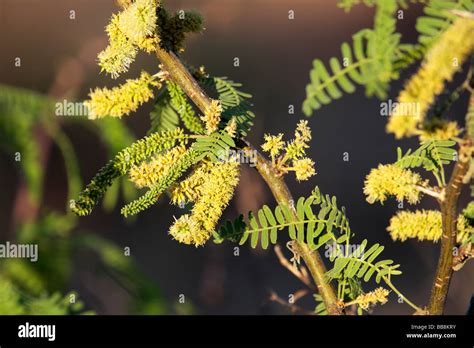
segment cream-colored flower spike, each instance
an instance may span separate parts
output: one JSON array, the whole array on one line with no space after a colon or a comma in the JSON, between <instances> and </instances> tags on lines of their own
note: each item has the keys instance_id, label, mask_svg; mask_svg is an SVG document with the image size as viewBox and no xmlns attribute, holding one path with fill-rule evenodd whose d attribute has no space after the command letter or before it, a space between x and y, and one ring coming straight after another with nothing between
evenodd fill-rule
<instances>
[{"instance_id":1,"label":"cream-colored flower spike","mask_svg":"<svg viewBox=\"0 0 474 348\"><path fill-rule=\"evenodd\" d=\"M89 94L90 100L85 101L84 104L89 110L89 118L94 119L106 117L121 117L137 110L139 106L153 98L153 92L151 87L155 86L160 89L161 85L153 76L143 71L139 79L129 79L125 84L111 89L103 88L97 88Z\"/></svg>"},{"instance_id":2,"label":"cream-colored flower spike","mask_svg":"<svg viewBox=\"0 0 474 348\"><path fill-rule=\"evenodd\" d=\"M394 134L396 138L400 138L419 134L419 127L424 120L428 111L435 99L443 90L446 82L451 81L455 73L459 71L470 53L474 50L474 21L471 19L459 18L441 36L439 39L427 53L426 58L418 72L411 78L399 96L397 106L387 125L387 131ZM410 104L416 104L416 108L405 108Z\"/></svg>"},{"instance_id":3,"label":"cream-colored flower spike","mask_svg":"<svg viewBox=\"0 0 474 348\"><path fill-rule=\"evenodd\" d=\"M131 4L126 6L122 12L113 15L109 24L106 29L109 39L109 44L107 48L98 54L98 58L99 66L113 78L117 78L121 74L127 72L130 66L136 58L137 50L141 49L149 53L154 51L159 43L159 39L156 32L157 18L156 13L156 9L159 4L157 0L137 0Z\"/></svg>"}]
</instances>

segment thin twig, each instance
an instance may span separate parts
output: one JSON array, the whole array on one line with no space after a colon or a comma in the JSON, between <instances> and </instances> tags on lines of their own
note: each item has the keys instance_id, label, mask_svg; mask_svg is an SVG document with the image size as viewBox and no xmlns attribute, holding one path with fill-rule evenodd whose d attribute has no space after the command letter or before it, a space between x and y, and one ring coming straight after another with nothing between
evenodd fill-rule
<instances>
[{"instance_id":1,"label":"thin twig","mask_svg":"<svg viewBox=\"0 0 474 348\"><path fill-rule=\"evenodd\" d=\"M280 297L274 292L272 291L268 299L270 301L275 302L283 306L289 310L294 314L299 314L297 313L309 315L314 315L314 312L307 311L307 310L296 305L294 303L292 304ZM294 294L295 301L296 303L296 294Z\"/></svg>"},{"instance_id":2,"label":"thin twig","mask_svg":"<svg viewBox=\"0 0 474 348\"><path fill-rule=\"evenodd\" d=\"M416 187L417 190L435 198L440 201L443 201L444 199L444 191L438 192L430 188L425 187L418 185Z\"/></svg>"},{"instance_id":3,"label":"thin twig","mask_svg":"<svg viewBox=\"0 0 474 348\"><path fill-rule=\"evenodd\" d=\"M274 248L275 253L277 256L279 260L281 265L287 269L307 286L311 289L315 291L315 288L311 281L307 272L306 267L302 266L300 266L300 268L297 267L286 258L283 254L280 246L277 244Z\"/></svg>"}]
</instances>

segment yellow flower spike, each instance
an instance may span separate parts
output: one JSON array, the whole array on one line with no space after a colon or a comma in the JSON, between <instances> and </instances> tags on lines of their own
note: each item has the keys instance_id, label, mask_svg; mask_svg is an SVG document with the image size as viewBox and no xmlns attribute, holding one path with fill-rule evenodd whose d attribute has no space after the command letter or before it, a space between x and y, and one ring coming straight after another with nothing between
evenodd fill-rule
<instances>
[{"instance_id":1,"label":"yellow flower spike","mask_svg":"<svg viewBox=\"0 0 474 348\"><path fill-rule=\"evenodd\" d=\"M142 72L140 78L127 80L125 84L111 89L103 88L97 88L89 94L90 100L85 101L84 104L89 110L89 118L94 119L106 117L121 117L137 110L139 106L153 98L153 92L151 88L153 86L161 89L161 84L155 80L155 78L146 72Z\"/></svg>"},{"instance_id":2,"label":"yellow flower spike","mask_svg":"<svg viewBox=\"0 0 474 348\"><path fill-rule=\"evenodd\" d=\"M453 121L449 122L446 121L430 129L421 130L419 138L421 142L431 140L447 140L458 136L461 131L458 127L457 122Z\"/></svg>"},{"instance_id":3,"label":"yellow flower spike","mask_svg":"<svg viewBox=\"0 0 474 348\"><path fill-rule=\"evenodd\" d=\"M194 186L192 181L181 181L170 190L171 198L171 203L175 205L180 205L184 204L188 202L193 202L198 196L200 192L199 185Z\"/></svg>"},{"instance_id":4,"label":"yellow flower spike","mask_svg":"<svg viewBox=\"0 0 474 348\"><path fill-rule=\"evenodd\" d=\"M127 2L124 3L125 10L112 16L111 20L106 29L109 39L109 46L98 55L98 60L102 70L112 75L112 78L116 78L121 74L128 71L130 64L135 60L137 53L137 47L149 53L154 52L159 43L159 39L156 33L156 24L157 18L156 13L157 1L153 0L138 0L131 4Z\"/></svg>"},{"instance_id":5,"label":"yellow flower spike","mask_svg":"<svg viewBox=\"0 0 474 348\"><path fill-rule=\"evenodd\" d=\"M408 137L418 135L419 132L418 127L420 121L418 117L407 115L392 115L389 119L386 129L388 133L393 133L396 138L399 139L404 137Z\"/></svg>"},{"instance_id":6,"label":"yellow flower spike","mask_svg":"<svg viewBox=\"0 0 474 348\"><path fill-rule=\"evenodd\" d=\"M416 135L418 132L418 128L425 118L427 112L437 96L443 91L445 83L452 80L454 74L461 69L463 63L468 56L474 49L474 21L470 19L460 18L455 21L443 34L427 53L426 58L418 72L412 77L398 97L398 104L388 122L387 127L387 132L394 133L395 137L399 138ZM405 105L408 105L416 103L417 108L406 108Z\"/></svg>"},{"instance_id":7,"label":"yellow flower spike","mask_svg":"<svg viewBox=\"0 0 474 348\"><path fill-rule=\"evenodd\" d=\"M148 162L144 162L137 166L133 166L129 171L129 175L130 179L138 188L149 187L158 181L161 177L165 175L172 164L176 162L178 158L184 154L186 150L185 146L178 146L162 154L159 154Z\"/></svg>"},{"instance_id":8,"label":"yellow flower spike","mask_svg":"<svg viewBox=\"0 0 474 348\"><path fill-rule=\"evenodd\" d=\"M460 214L458 217L457 222L457 242L462 245L467 244L472 240L472 236L474 233L474 226L471 226L468 220L464 215Z\"/></svg>"},{"instance_id":9,"label":"yellow flower spike","mask_svg":"<svg viewBox=\"0 0 474 348\"><path fill-rule=\"evenodd\" d=\"M99 53L98 57L99 65L102 69L104 71L110 74L113 79L117 78L121 74L127 72L130 66L133 62L135 60L137 52L136 49L133 45L127 43L127 44L120 46L116 45L112 46L109 45L106 49Z\"/></svg>"},{"instance_id":10,"label":"yellow flower spike","mask_svg":"<svg viewBox=\"0 0 474 348\"><path fill-rule=\"evenodd\" d=\"M228 123L225 128L225 132L226 132L233 138L236 136L237 132L237 122L235 117L232 117L230 121Z\"/></svg>"},{"instance_id":11,"label":"yellow flower spike","mask_svg":"<svg viewBox=\"0 0 474 348\"><path fill-rule=\"evenodd\" d=\"M312 138L311 134L311 130L308 125L308 121L306 120L300 120L300 121L297 126L295 133L295 137L296 141L305 142L309 142Z\"/></svg>"},{"instance_id":12,"label":"yellow flower spike","mask_svg":"<svg viewBox=\"0 0 474 348\"><path fill-rule=\"evenodd\" d=\"M374 305L378 303L385 304L388 300L388 296L390 292L386 289L380 287L372 291L365 294L360 295L354 300L346 304L346 306L354 304L358 304L363 310L369 310L370 305Z\"/></svg>"},{"instance_id":13,"label":"yellow flower spike","mask_svg":"<svg viewBox=\"0 0 474 348\"><path fill-rule=\"evenodd\" d=\"M312 139L311 130L308 125L308 120L301 120L298 124L295 133L295 139L287 143L286 150L286 154L285 159L296 159L305 156L305 149L309 148L308 142Z\"/></svg>"},{"instance_id":14,"label":"yellow flower spike","mask_svg":"<svg viewBox=\"0 0 474 348\"><path fill-rule=\"evenodd\" d=\"M285 154L286 159L297 159L306 155L305 149L310 147L305 142L301 141L300 142L298 138L294 140L289 142L286 147L286 156Z\"/></svg>"},{"instance_id":15,"label":"yellow flower spike","mask_svg":"<svg viewBox=\"0 0 474 348\"><path fill-rule=\"evenodd\" d=\"M176 205L179 205L188 202L192 202L196 201L201 194L201 187L204 182L208 176L213 163L205 161L207 162L201 162L197 168L193 171L191 175L184 180L178 183L170 190L171 198L171 202Z\"/></svg>"},{"instance_id":16,"label":"yellow flower spike","mask_svg":"<svg viewBox=\"0 0 474 348\"><path fill-rule=\"evenodd\" d=\"M442 225L441 212L432 210L419 210L414 212L408 211L400 211L394 216L390 220L387 230L394 241L398 240L403 241L413 238L423 241L423 240L436 241L441 237L442 231Z\"/></svg>"},{"instance_id":17,"label":"yellow flower spike","mask_svg":"<svg viewBox=\"0 0 474 348\"><path fill-rule=\"evenodd\" d=\"M408 169L404 169L394 164L390 164L386 165L379 165L377 169L372 169L370 173L366 176L364 191L367 201L372 204L376 201L380 201L382 204L390 196L395 196L398 201L401 201L405 199L411 204L415 204L419 201L421 194L417 187L426 185L426 181L423 181L419 174L415 173Z\"/></svg>"},{"instance_id":18,"label":"yellow flower spike","mask_svg":"<svg viewBox=\"0 0 474 348\"><path fill-rule=\"evenodd\" d=\"M121 30L119 26L119 15L113 15L110 22L106 28L109 38L109 45L106 49L99 53L98 58L99 66L103 69L101 70L111 74L112 78L116 78L121 74L128 71L131 64L135 60L137 53L137 49Z\"/></svg>"},{"instance_id":19,"label":"yellow flower spike","mask_svg":"<svg viewBox=\"0 0 474 348\"><path fill-rule=\"evenodd\" d=\"M269 152L272 158L278 156L280 152L283 148L285 143L282 139L283 137L283 133L280 133L276 136L274 136L269 134L265 134L264 137L265 143L261 146L264 152Z\"/></svg>"},{"instance_id":20,"label":"yellow flower spike","mask_svg":"<svg viewBox=\"0 0 474 348\"><path fill-rule=\"evenodd\" d=\"M206 130L208 134L210 134L217 130L218 128L219 123L221 119L220 115L221 115L223 109L219 101L217 100L212 100L210 107L207 109L205 113L201 118L205 124Z\"/></svg>"},{"instance_id":21,"label":"yellow flower spike","mask_svg":"<svg viewBox=\"0 0 474 348\"><path fill-rule=\"evenodd\" d=\"M156 0L136 0L133 4L127 7L119 16L119 26L121 30L133 43L137 44L149 37L155 36L156 32L156 24L157 20L156 9L158 5Z\"/></svg>"},{"instance_id":22,"label":"yellow flower spike","mask_svg":"<svg viewBox=\"0 0 474 348\"><path fill-rule=\"evenodd\" d=\"M113 46L118 45L122 45L127 42L131 44L130 40L128 38L120 27L120 15L122 14L118 13L120 14L113 14L109 23L106 27L106 31L109 38L109 44Z\"/></svg>"},{"instance_id":23,"label":"yellow flower spike","mask_svg":"<svg viewBox=\"0 0 474 348\"><path fill-rule=\"evenodd\" d=\"M205 244L209 237L208 233L204 230L200 228L199 224L188 214L186 214L177 219L174 224L170 227L169 234L176 240L181 243L189 245L194 245L197 247Z\"/></svg>"},{"instance_id":24,"label":"yellow flower spike","mask_svg":"<svg viewBox=\"0 0 474 348\"><path fill-rule=\"evenodd\" d=\"M293 170L295 171L296 177L298 181L308 180L310 177L315 175L316 173L314 167L314 161L313 161L309 158L304 158L302 159L294 160L293 163Z\"/></svg>"},{"instance_id":25,"label":"yellow flower spike","mask_svg":"<svg viewBox=\"0 0 474 348\"><path fill-rule=\"evenodd\" d=\"M441 238L442 232L442 216L440 211L428 210L419 210L415 211L400 211L390 219L390 223L387 229L394 241L398 240L403 242L409 239L418 239L420 242L426 240L436 242ZM460 245L469 240L472 233L474 233L474 229L463 215L459 215L457 219L457 241Z\"/></svg>"},{"instance_id":26,"label":"yellow flower spike","mask_svg":"<svg viewBox=\"0 0 474 348\"><path fill-rule=\"evenodd\" d=\"M232 197L235 189L239 181L239 163L236 161L231 161L220 163L222 162L214 163L201 188L201 195L197 200L192 210L191 218L199 225L201 229L207 233L206 241L213 233L217 223Z\"/></svg>"}]
</instances>

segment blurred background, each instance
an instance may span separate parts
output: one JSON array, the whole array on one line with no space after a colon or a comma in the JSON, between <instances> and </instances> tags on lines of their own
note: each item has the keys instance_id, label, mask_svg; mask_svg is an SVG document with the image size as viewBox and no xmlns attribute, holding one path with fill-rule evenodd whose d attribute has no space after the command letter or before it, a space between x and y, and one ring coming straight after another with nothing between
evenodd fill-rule
<instances>
[{"instance_id":1,"label":"blurred background","mask_svg":"<svg viewBox=\"0 0 474 348\"><path fill-rule=\"evenodd\" d=\"M79 169L77 174L85 185L114 152L114 143L107 137L107 124L99 126L98 131L91 131L85 118L72 120L45 112L41 116L53 131L61 124L63 142L50 141L49 134L34 124L21 134L13 132L13 139L20 137L38 151L39 168L45 175L36 179L43 188L41 198L34 202L28 197L30 188L21 167L26 161L15 161L16 147L3 144L0 150L0 241L34 238L25 231L25 225L48 239L39 243L39 259L48 259L49 265L4 265L3 273L19 285L18 274L23 274L23 283L39 272L38 284L47 292L76 290L87 308L101 314L149 313L162 314L287 314L286 308L268 300L273 291L283 298L303 287L279 262L273 250L253 250L246 246L240 247L240 256L234 256L233 244L214 245L211 241L201 248L178 244L167 235L168 227L180 212L163 199L154 207L127 221L119 214L124 195L110 198L108 206L94 210L92 215L78 219L70 218L67 227L43 221L53 215L65 216L70 187L64 158L70 148L74 149ZM184 59L193 66L204 65L211 75L228 77L243 84L243 90L252 94L256 119L249 140L256 145L262 144L263 133L284 133L290 138L298 120L305 117L300 110L313 59L340 56L340 43L350 40L353 33L373 24L373 9L357 5L349 14L338 8L336 0L169 0L164 3L170 10L195 9L205 17L205 32L188 38ZM309 120L314 135L309 154L316 164L317 175L307 182L297 183L290 174L287 180L294 197L307 196L317 184L325 194L337 195L339 204L344 205L357 241L364 239L385 245L386 256L401 264L404 274L395 280L395 285L419 306L427 303L440 245L414 241L393 243L386 231L389 219L397 209L396 202L390 200L384 205L368 205L362 191L365 175L379 163L392 162L396 157L396 146L417 146L411 141L398 142L384 131L386 119L380 115L380 101L366 98L360 90L316 112ZM85 99L90 89L99 86L112 86L139 74L141 68L153 73L158 70L156 58L142 53L129 73L114 82L98 70L96 54L108 44L104 29L112 13L118 10L113 0L0 0L0 84L24 88L55 99ZM242 170L241 183L232 204L225 213L225 219L259 208L264 203L274 206L270 192L254 170L247 167ZM447 304L447 314L461 314L466 311L470 298L474 267L468 264L463 271L455 274ZM149 125L150 102L133 115L123 119L129 132L122 140L145 135ZM411 6L399 22L404 41L416 41L414 26L421 7ZM390 302L375 309L375 314L411 314L412 309L392 296ZM14 124L19 116L13 112L0 112L3 124ZM462 120L465 102L461 101L452 111L452 118ZM312 296L306 296L298 304L312 311L316 303ZM392 88L390 98L395 99L410 70ZM123 248L130 248L130 261L123 263ZM421 206L435 208L426 198ZM295 114L288 114L289 105L295 105ZM240 67L234 67L234 57L239 57ZM295 18L290 21L287 13L294 10ZM185 303L179 303L180 295L184 295ZM343 161L346 151L350 160ZM462 201L469 200L465 191Z\"/></svg>"}]
</instances>

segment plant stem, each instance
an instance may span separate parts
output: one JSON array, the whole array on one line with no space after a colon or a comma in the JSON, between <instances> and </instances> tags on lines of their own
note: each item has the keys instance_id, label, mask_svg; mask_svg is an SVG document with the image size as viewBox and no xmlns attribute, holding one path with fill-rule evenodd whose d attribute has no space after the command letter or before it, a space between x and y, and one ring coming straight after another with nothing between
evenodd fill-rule
<instances>
[{"instance_id":1,"label":"plant stem","mask_svg":"<svg viewBox=\"0 0 474 348\"><path fill-rule=\"evenodd\" d=\"M204 114L207 111L211 104L211 100L202 89L198 83L179 59L173 52L169 52L159 47L156 52L157 57L163 65L164 69L168 72L170 77L196 105Z\"/></svg>"},{"instance_id":2,"label":"plant stem","mask_svg":"<svg viewBox=\"0 0 474 348\"><path fill-rule=\"evenodd\" d=\"M444 192L437 192L430 188L422 187L424 186L417 185L416 188L417 190L435 198L440 201L444 200Z\"/></svg>"},{"instance_id":3,"label":"plant stem","mask_svg":"<svg viewBox=\"0 0 474 348\"><path fill-rule=\"evenodd\" d=\"M204 114L211 104L211 100L202 89L177 56L173 52L169 52L159 47L156 53L157 57L160 61L172 80L181 87L186 94ZM311 251L307 244L296 242L296 251L302 257L308 268L313 278L327 309L329 314L338 315L343 314L343 308L338 307L336 295L332 286L324 277L326 272L326 268L318 252L316 251ZM277 175L272 164L257 152L257 161L256 169L265 181L271 190L276 200L279 204L285 204L293 208L292 211L296 218L292 197L283 179ZM251 150L256 152L250 145L248 145Z\"/></svg>"},{"instance_id":4,"label":"plant stem","mask_svg":"<svg viewBox=\"0 0 474 348\"><path fill-rule=\"evenodd\" d=\"M471 153L471 142L466 137L459 150L459 157L457 161L445 190L445 194L444 199L441 203L442 223L441 250L435 277L432 288L428 308L429 315L442 315L453 271L453 248L455 247L457 231L456 225L457 219L457 206L458 200L463 184L463 178L468 171Z\"/></svg>"},{"instance_id":5,"label":"plant stem","mask_svg":"<svg viewBox=\"0 0 474 348\"><path fill-rule=\"evenodd\" d=\"M329 314L336 315L341 315L343 310L338 304L337 296L331 284L325 278L326 268L318 252L310 249L307 244L295 241L295 252L302 257L308 268L313 278ZM290 207L293 215L297 220L296 212L294 208L294 201L290 192L284 180L274 169L270 162L248 144L248 150L257 152L257 161L256 168L269 187L278 204L284 204Z\"/></svg>"}]
</instances>

